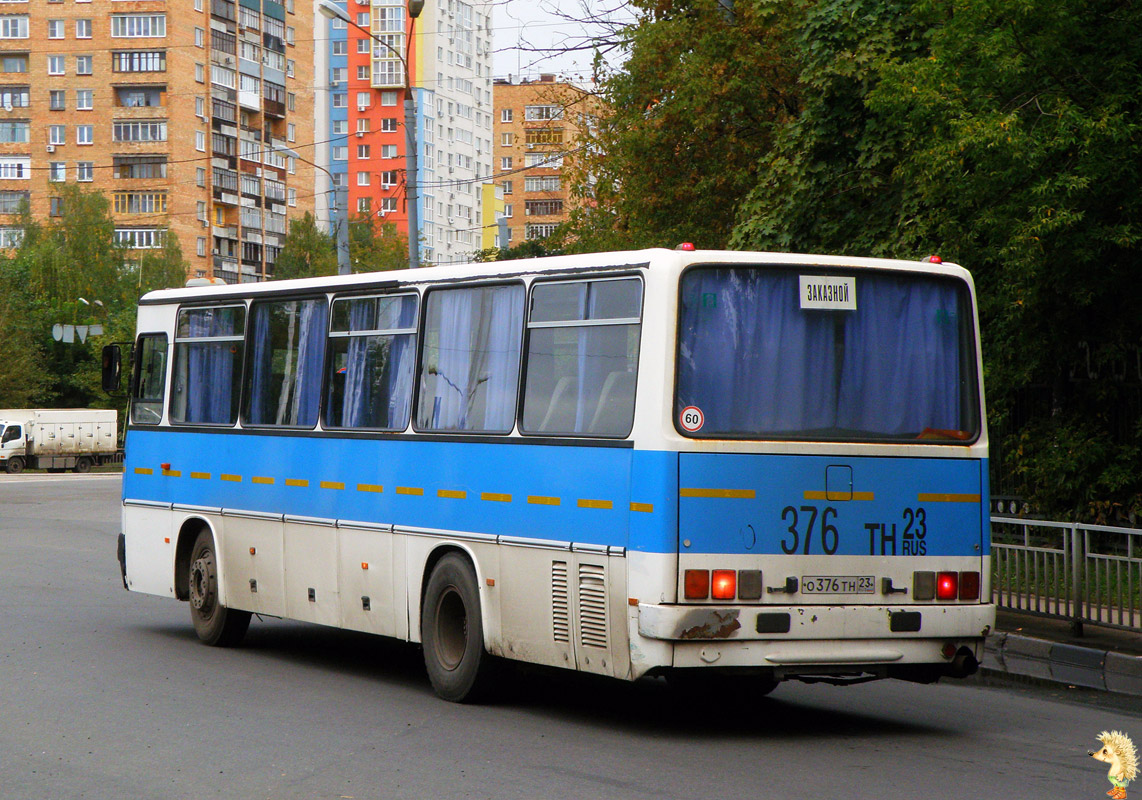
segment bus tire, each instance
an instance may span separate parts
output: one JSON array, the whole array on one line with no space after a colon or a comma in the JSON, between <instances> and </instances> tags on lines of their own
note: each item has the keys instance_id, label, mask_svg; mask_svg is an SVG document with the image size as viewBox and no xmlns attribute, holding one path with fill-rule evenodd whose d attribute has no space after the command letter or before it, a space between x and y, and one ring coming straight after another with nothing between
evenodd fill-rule
<instances>
[{"instance_id":1,"label":"bus tire","mask_svg":"<svg viewBox=\"0 0 1142 800\"><path fill-rule=\"evenodd\" d=\"M438 696L452 702L474 702L485 694L489 683L490 655L485 651L482 630L482 619L477 580L472 566L465 557L457 553L449 553L442 557L433 569L426 587L421 614L421 635L426 668L432 685Z\"/></svg>"},{"instance_id":2,"label":"bus tire","mask_svg":"<svg viewBox=\"0 0 1142 800\"><path fill-rule=\"evenodd\" d=\"M17 456L9 459L7 463L6 469L9 474L20 474L24 469L25 464L23 458Z\"/></svg>"},{"instance_id":3,"label":"bus tire","mask_svg":"<svg viewBox=\"0 0 1142 800\"><path fill-rule=\"evenodd\" d=\"M229 609L219 604L217 561L213 538L209 530L202 530L196 537L191 553L189 568L189 597L192 621L198 638L207 645L225 647L234 646L240 643L248 628L251 616L250 612Z\"/></svg>"},{"instance_id":4,"label":"bus tire","mask_svg":"<svg viewBox=\"0 0 1142 800\"><path fill-rule=\"evenodd\" d=\"M80 457L76 462L73 468L75 473L89 473L92 467L92 462L90 458L86 457Z\"/></svg>"}]
</instances>

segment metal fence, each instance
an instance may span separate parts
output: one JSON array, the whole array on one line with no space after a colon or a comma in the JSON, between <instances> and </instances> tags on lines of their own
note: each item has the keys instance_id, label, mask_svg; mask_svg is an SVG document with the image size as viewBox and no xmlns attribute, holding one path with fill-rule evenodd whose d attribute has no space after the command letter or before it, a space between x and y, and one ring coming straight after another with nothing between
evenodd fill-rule
<instances>
[{"instance_id":1,"label":"metal fence","mask_svg":"<svg viewBox=\"0 0 1142 800\"><path fill-rule=\"evenodd\" d=\"M1130 630L1142 630L1142 529L1128 528L992 516L992 595L997 607L1070 620L1078 633L1087 624Z\"/></svg>"}]
</instances>

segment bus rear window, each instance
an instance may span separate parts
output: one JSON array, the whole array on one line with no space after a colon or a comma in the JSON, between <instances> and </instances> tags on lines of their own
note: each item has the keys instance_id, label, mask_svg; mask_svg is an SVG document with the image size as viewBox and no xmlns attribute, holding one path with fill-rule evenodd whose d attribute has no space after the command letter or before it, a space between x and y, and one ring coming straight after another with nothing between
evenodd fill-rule
<instances>
[{"instance_id":1,"label":"bus rear window","mask_svg":"<svg viewBox=\"0 0 1142 800\"><path fill-rule=\"evenodd\" d=\"M682 276L675 420L683 434L703 438L763 438L841 441L966 441L975 439L979 430L974 324L969 293L961 281L931 275L887 272L811 274L804 270L728 267L691 269Z\"/></svg>"}]
</instances>

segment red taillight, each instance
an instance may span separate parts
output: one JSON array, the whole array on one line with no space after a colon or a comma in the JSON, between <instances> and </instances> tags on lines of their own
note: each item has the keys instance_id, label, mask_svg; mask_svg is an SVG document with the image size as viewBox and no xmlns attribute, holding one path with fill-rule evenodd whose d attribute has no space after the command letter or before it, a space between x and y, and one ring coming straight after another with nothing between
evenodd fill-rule
<instances>
[{"instance_id":1,"label":"red taillight","mask_svg":"<svg viewBox=\"0 0 1142 800\"><path fill-rule=\"evenodd\" d=\"M980 596L980 573L972 571L959 573L959 591L958 596L960 600L978 600Z\"/></svg>"},{"instance_id":2,"label":"red taillight","mask_svg":"<svg viewBox=\"0 0 1142 800\"><path fill-rule=\"evenodd\" d=\"M701 570L687 569L684 574L684 595L686 600L703 600L709 597L710 578L709 570Z\"/></svg>"},{"instance_id":3,"label":"red taillight","mask_svg":"<svg viewBox=\"0 0 1142 800\"><path fill-rule=\"evenodd\" d=\"M936 596L938 600L955 600L958 595L958 573L954 572L939 572L937 575L936 588Z\"/></svg>"},{"instance_id":4,"label":"red taillight","mask_svg":"<svg viewBox=\"0 0 1142 800\"><path fill-rule=\"evenodd\" d=\"M712 577L712 587L711 591L713 599L726 600L733 600L736 596L736 572L733 570L713 570Z\"/></svg>"}]
</instances>

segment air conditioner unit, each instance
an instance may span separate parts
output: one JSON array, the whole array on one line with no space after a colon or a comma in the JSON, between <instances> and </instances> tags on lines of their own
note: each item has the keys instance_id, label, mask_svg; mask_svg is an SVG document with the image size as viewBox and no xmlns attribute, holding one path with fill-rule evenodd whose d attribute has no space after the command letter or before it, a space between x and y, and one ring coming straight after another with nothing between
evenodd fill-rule
<instances>
[{"instance_id":1,"label":"air conditioner unit","mask_svg":"<svg viewBox=\"0 0 1142 800\"><path fill-rule=\"evenodd\" d=\"M357 108L359 112L364 112L368 110L369 106L364 104L358 104Z\"/></svg>"},{"instance_id":2,"label":"air conditioner unit","mask_svg":"<svg viewBox=\"0 0 1142 800\"><path fill-rule=\"evenodd\" d=\"M54 153L56 148L55 145L47 145L46 149L47 153Z\"/></svg>"},{"instance_id":3,"label":"air conditioner unit","mask_svg":"<svg viewBox=\"0 0 1142 800\"><path fill-rule=\"evenodd\" d=\"M357 131L356 132L356 137L359 138L363 138L365 132L360 130L359 130Z\"/></svg>"},{"instance_id":4,"label":"air conditioner unit","mask_svg":"<svg viewBox=\"0 0 1142 800\"><path fill-rule=\"evenodd\" d=\"M203 228L209 228L210 224L209 220L203 219L201 222Z\"/></svg>"}]
</instances>

